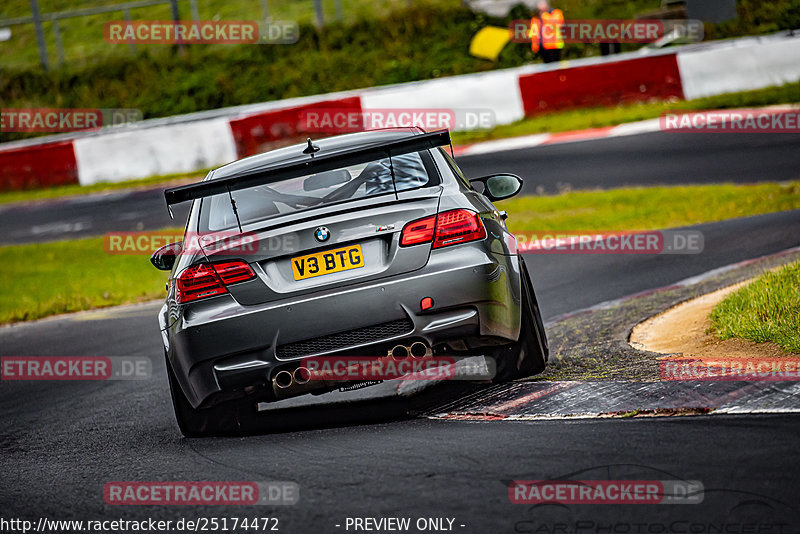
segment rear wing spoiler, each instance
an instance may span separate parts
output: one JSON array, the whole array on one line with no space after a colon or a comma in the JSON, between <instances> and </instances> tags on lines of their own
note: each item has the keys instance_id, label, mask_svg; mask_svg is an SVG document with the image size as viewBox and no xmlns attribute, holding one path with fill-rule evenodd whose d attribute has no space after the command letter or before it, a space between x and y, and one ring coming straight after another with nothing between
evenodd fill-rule
<instances>
[{"instance_id":1,"label":"rear wing spoiler","mask_svg":"<svg viewBox=\"0 0 800 534\"><path fill-rule=\"evenodd\" d=\"M387 157L398 156L427 149L451 144L449 132L445 129L433 132L415 135L399 140L375 144L366 147L328 155L310 155L309 159L263 170L256 170L226 178L209 180L165 190L165 198L168 207L174 204L220 194L228 194L235 191L319 172L323 172Z\"/></svg>"}]
</instances>

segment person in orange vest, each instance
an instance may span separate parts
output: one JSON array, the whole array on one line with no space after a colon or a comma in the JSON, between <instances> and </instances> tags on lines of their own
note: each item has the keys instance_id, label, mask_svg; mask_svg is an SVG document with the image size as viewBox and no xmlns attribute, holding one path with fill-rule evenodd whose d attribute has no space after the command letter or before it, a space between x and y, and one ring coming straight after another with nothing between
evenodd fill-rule
<instances>
[{"instance_id":1,"label":"person in orange vest","mask_svg":"<svg viewBox=\"0 0 800 534\"><path fill-rule=\"evenodd\" d=\"M562 11L558 9L553 9L547 1L542 0L537 4L538 14L532 18L529 33L532 51L539 54L545 63L558 62L561 58L561 54L564 47L564 39L562 33L562 29L564 22L564 16Z\"/></svg>"}]
</instances>

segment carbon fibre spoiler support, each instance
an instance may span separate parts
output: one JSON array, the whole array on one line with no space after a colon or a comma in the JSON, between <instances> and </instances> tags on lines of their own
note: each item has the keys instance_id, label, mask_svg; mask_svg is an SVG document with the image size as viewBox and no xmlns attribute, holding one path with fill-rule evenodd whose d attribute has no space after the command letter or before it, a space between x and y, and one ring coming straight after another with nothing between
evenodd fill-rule
<instances>
[{"instance_id":1,"label":"carbon fibre spoiler support","mask_svg":"<svg viewBox=\"0 0 800 534\"><path fill-rule=\"evenodd\" d=\"M331 170L355 164L364 163L385 157L398 156L422 150L450 144L450 135L446 129L427 133L414 135L398 140L376 144L361 148L329 155L316 153L315 158L262 170L255 170L227 178L215 179L168 189L164 193L168 208L175 204L187 201L249 188L265 184Z\"/></svg>"}]
</instances>

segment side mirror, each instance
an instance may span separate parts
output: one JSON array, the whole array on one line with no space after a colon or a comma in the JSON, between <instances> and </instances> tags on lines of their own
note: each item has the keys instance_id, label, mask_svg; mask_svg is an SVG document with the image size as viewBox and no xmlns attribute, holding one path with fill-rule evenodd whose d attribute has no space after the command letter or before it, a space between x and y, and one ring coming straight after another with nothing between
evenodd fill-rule
<instances>
[{"instance_id":1,"label":"side mirror","mask_svg":"<svg viewBox=\"0 0 800 534\"><path fill-rule=\"evenodd\" d=\"M178 242L163 246L153 253L150 259L151 262L158 270L171 271L179 254L182 252L182 242Z\"/></svg>"},{"instance_id":2,"label":"side mirror","mask_svg":"<svg viewBox=\"0 0 800 534\"><path fill-rule=\"evenodd\" d=\"M484 187L483 194L493 201L503 200L514 196L519 193L523 184L522 180L519 176L511 174L496 174L475 179L470 180L471 183L478 182L483 183Z\"/></svg>"}]
</instances>

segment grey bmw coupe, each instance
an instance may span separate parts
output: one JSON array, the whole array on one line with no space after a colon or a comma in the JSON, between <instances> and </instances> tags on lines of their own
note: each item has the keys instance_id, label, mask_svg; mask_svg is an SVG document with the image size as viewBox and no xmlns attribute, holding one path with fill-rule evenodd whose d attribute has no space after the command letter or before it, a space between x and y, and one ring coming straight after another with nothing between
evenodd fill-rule
<instances>
[{"instance_id":1,"label":"grey bmw coupe","mask_svg":"<svg viewBox=\"0 0 800 534\"><path fill-rule=\"evenodd\" d=\"M548 358L548 344L530 276L505 223L506 215L491 203L518 194L523 180L503 173L468 180L445 148L451 143L448 131L394 130L371 131L315 140L239 160L210 172L202 182L165 190L167 205L192 201L183 241L160 248L150 259L157 268L171 271L159 319L174 410L180 430L188 437L235 431L239 420L258 411L257 404L306 394L330 392L346 384L310 380L302 364L307 358L364 357L482 357L495 361L495 382L541 373Z\"/></svg>"}]
</instances>

